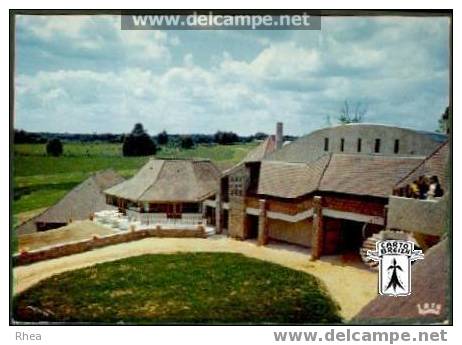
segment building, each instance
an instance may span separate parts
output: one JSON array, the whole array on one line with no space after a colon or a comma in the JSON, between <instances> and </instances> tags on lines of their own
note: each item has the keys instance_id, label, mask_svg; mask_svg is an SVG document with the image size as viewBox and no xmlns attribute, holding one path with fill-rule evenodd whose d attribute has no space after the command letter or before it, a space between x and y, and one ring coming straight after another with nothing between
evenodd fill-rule
<instances>
[{"instance_id":1,"label":"building","mask_svg":"<svg viewBox=\"0 0 462 345\"><path fill-rule=\"evenodd\" d=\"M222 218L216 225L228 230L229 236L243 240L254 238L263 246L271 239L311 247L312 257L317 258L323 255L356 252L366 238L386 227L386 211L390 196L397 182L405 178L447 139L446 135L381 125L361 124L351 124L318 130L291 143L266 152L257 159L244 161L224 173L216 202L217 218ZM275 142L282 142L276 138L282 136L282 125L278 125Z\"/></svg>"},{"instance_id":2,"label":"building","mask_svg":"<svg viewBox=\"0 0 462 345\"><path fill-rule=\"evenodd\" d=\"M341 125L317 130L284 147L267 157L268 160L273 160L295 162L307 162L316 160L321 156L327 153L339 153L361 155L402 156L410 156L425 157L432 153L439 145L447 140L447 136L441 133L421 131L405 128L384 125L355 123L353 124Z\"/></svg>"},{"instance_id":3,"label":"building","mask_svg":"<svg viewBox=\"0 0 462 345\"><path fill-rule=\"evenodd\" d=\"M94 213L102 210L109 209L103 191L108 188L125 180L113 170L106 170L92 175L74 188L55 204L37 216L18 226L16 230L19 235L58 228L64 226L73 221L78 220L83 220L91 218Z\"/></svg>"},{"instance_id":4,"label":"building","mask_svg":"<svg viewBox=\"0 0 462 345\"><path fill-rule=\"evenodd\" d=\"M220 171L210 160L154 159L150 159L133 177L104 191L107 203L117 207L130 218L139 220L145 223L153 223L175 219L181 219L187 222L202 222L203 218L207 218L206 210L203 204L207 199L215 199L216 192L220 176Z\"/></svg>"}]
</instances>

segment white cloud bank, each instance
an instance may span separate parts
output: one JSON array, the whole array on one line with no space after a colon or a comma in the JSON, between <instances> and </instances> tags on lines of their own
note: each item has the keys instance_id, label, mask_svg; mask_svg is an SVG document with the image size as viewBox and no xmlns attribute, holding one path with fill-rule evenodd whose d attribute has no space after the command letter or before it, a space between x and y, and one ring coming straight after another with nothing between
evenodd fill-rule
<instances>
[{"instance_id":1,"label":"white cloud bank","mask_svg":"<svg viewBox=\"0 0 462 345\"><path fill-rule=\"evenodd\" d=\"M46 18L23 17L18 22L18 51L24 71L17 69L16 88L16 127L31 130L81 132L128 132L135 122L142 122L152 135L164 129L176 133L211 133L219 129L249 134L259 131L272 131L276 120L284 121L288 132L299 135L326 125L326 115L335 118L344 99L360 100L368 104L367 121L393 124L431 130L436 128L438 117L448 103L448 24L446 20L405 18L347 19L334 18L323 21L323 30L319 32L296 32L284 38L258 37L254 40L265 41L257 55L250 59L237 58L239 51L253 43L247 38L240 47L225 44L221 54L212 56L208 61L197 60L198 51L192 48L185 54L180 50L183 40L181 32L137 31L121 31L119 19L114 17ZM34 55L47 54L56 64L30 65L30 56L21 55L21 49Z\"/></svg>"}]
</instances>

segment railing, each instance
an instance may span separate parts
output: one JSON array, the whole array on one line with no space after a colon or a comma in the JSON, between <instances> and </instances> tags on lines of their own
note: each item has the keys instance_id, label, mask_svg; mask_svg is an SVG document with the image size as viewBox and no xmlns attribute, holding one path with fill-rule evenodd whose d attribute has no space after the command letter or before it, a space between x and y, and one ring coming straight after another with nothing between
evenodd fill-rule
<instances>
[{"instance_id":1,"label":"railing","mask_svg":"<svg viewBox=\"0 0 462 345\"><path fill-rule=\"evenodd\" d=\"M142 224L166 224L171 225L175 224L194 225L204 223L205 221L203 218L201 213L185 213L181 214L181 218L169 218L166 213L142 213L138 212L129 209L125 212L127 216L130 221L138 221Z\"/></svg>"},{"instance_id":2,"label":"railing","mask_svg":"<svg viewBox=\"0 0 462 345\"><path fill-rule=\"evenodd\" d=\"M423 200L408 198L394 196L390 196L389 200L387 216L387 228L392 229L396 229L437 236L441 235L446 225L447 215L448 196L446 195L444 198L432 200Z\"/></svg>"}]
</instances>

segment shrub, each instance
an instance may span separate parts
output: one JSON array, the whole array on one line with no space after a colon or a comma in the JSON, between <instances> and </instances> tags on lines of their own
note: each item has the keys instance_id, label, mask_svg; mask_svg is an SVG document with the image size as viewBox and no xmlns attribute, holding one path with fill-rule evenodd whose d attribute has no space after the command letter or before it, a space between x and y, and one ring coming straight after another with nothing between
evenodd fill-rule
<instances>
[{"instance_id":1,"label":"shrub","mask_svg":"<svg viewBox=\"0 0 462 345\"><path fill-rule=\"evenodd\" d=\"M219 144L225 145L234 143L239 142L239 138L238 135L232 132L227 132L217 131L214 137L215 142Z\"/></svg>"},{"instance_id":2,"label":"shrub","mask_svg":"<svg viewBox=\"0 0 462 345\"><path fill-rule=\"evenodd\" d=\"M181 144L180 142L181 148L186 149L191 149L194 145L194 143L191 136L187 135L189 136L182 136L181 139Z\"/></svg>"},{"instance_id":3,"label":"shrub","mask_svg":"<svg viewBox=\"0 0 462 345\"><path fill-rule=\"evenodd\" d=\"M124 156L144 156L153 155L157 152L157 148L154 142L144 129L142 123L136 123L131 133L125 136L122 149Z\"/></svg>"},{"instance_id":4,"label":"shrub","mask_svg":"<svg viewBox=\"0 0 462 345\"><path fill-rule=\"evenodd\" d=\"M164 145L168 144L169 138L167 133L165 130L161 132L157 135L157 141L158 145Z\"/></svg>"},{"instance_id":5,"label":"shrub","mask_svg":"<svg viewBox=\"0 0 462 345\"><path fill-rule=\"evenodd\" d=\"M56 138L48 141L48 142L46 145L46 150L47 154L53 156L57 157L62 155L63 151L63 146L60 140Z\"/></svg>"}]
</instances>

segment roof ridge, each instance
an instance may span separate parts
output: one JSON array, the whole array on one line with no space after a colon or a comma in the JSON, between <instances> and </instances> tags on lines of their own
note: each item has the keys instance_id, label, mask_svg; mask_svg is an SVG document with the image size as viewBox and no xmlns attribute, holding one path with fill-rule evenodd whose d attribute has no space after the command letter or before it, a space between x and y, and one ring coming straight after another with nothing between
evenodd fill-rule
<instances>
[{"instance_id":1,"label":"roof ridge","mask_svg":"<svg viewBox=\"0 0 462 345\"><path fill-rule=\"evenodd\" d=\"M165 164L165 160L159 160L157 161L161 161L161 166L156 175L154 180L150 183L148 185L139 195L137 198L137 200L141 199L141 197L145 194L147 190L153 186L157 181L159 176L164 168ZM146 165L152 163L150 162L157 160L155 159L150 159L146 164Z\"/></svg>"},{"instance_id":2,"label":"roof ridge","mask_svg":"<svg viewBox=\"0 0 462 345\"><path fill-rule=\"evenodd\" d=\"M424 164L431 158L435 156L443 147L449 144L449 140L447 140L436 148L431 154L427 156L419 162L420 163L402 178L396 182L394 186L396 186L398 185L410 176L415 172Z\"/></svg>"},{"instance_id":3,"label":"roof ridge","mask_svg":"<svg viewBox=\"0 0 462 345\"><path fill-rule=\"evenodd\" d=\"M320 190L321 184L324 177L326 171L331 162L333 154L331 151L329 154L328 152L328 156L326 164L325 164L319 179L316 190Z\"/></svg>"},{"instance_id":4,"label":"roof ridge","mask_svg":"<svg viewBox=\"0 0 462 345\"><path fill-rule=\"evenodd\" d=\"M200 187L200 192L202 192L202 184L197 175L197 172L194 166L194 164L191 164L191 166L195 180L195 185ZM201 195L202 197L202 194Z\"/></svg>"}]
</instances>

